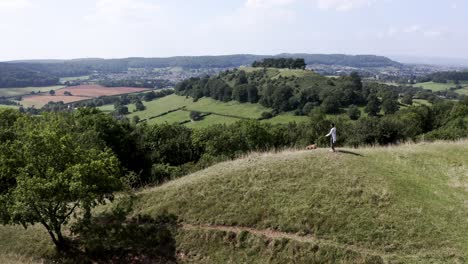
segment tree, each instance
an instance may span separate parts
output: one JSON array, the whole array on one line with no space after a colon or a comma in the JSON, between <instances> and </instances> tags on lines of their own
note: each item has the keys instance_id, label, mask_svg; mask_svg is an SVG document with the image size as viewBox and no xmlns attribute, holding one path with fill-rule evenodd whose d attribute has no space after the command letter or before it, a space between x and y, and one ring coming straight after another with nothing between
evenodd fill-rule
<instances>
[{"instance_id":1,"label":"tree","mask_svg":"<svg viewBox=\"0 0 468 264\"><path fill-rule=\"evenodd\" d=\"M55 91L54 90L50 90L49 93L52 97L53 96L55 95Z\"/></svg>"},{"instance_id":2,"label":"tree","mask_svg":"<svg viewBox=\"0 0 468 264\"><path fill-rule=\"evenodd\" d=\"M377 116L380 111L380 102L375 93L371 93L368 98L368 102L365 108L365 112L369 114L371 116Z\"/></svg>"},{"instance_id":3,"label":"tree","mask_svg":"<svg viewBox=\"0 0 468 264\"><path fill-rule=\"evenodd\" d=\"M348 115L351 120L358 120L360 118L361 114L361 112L357 106L352 105L352 107L351 105L347 112Z\"/></svg>"},{"instance_id":4,"label":"tree","mask_svg":"<svg viewBox=\"0 0 468 264\"><path fill-rule=\"evenodd\" d=\"M257 87L251 84L248 84L247 87L248 98L248 102L253 103L257 103L259 99L258 91Z\"/></svg>"},{"instance_id":5,"label":"tree","mask_svg":"<svg viewBox=\"0 0 468 264\"><path fill-rule=\"evenodd\" d=\"M408 105L412 105L413 103L413 96L410 94L405 94L404 97L403 97L401 102L404 104Z\"/></svg>"},{"instance_id":6,"label":"tree","mask_svg":"<svg viewBox=\"0 0 468 264\"><path fill-rule=\"evenodd\" d=\"M91 131L82 131L71 116L52 114L39 118L31 117L22 119L16 123L16 139L0 146L0 179L5 180L0 189L0 219L3 224L20 224L26 228L37 223L44 226L59 252L67 251L69 246L62 232L63 226L67 224L73 215L76 219L91 217L91 208L113 199L113 192L121 189L122 185L120 179L119 161L110 150L102 147L95 133ZM84 212L78 215L78 211Z\"/></svg>"},{"instance_id":7,"label":"tree","mask_svg":"<svg viewBox=\"0 0 468 264\"><path fill-rule=\"evenodd\" d=\"M196 121L198 121L202 119L201 113L197 111L191 111L189 117L190 115L191 120Z\"/></svg>"},{"instance_id":8,"label":"tree","mask_svg":"<svg viewBox=\"0 0 468 264\"><path fill-rule=\"evenodd\" d=\"M382 102L382 108L386 115L390 114L394 114L395 112L399 110L398 95L394 93L390 92L386 92L383 97Z\"/></svg>"},{"instance_id":9,"label":"tree","mask_svg":"<svg viewBox=\"0 0 468 264\"><path fill-rule=\"evenodd\" d=\"M134 125L135 123L135 125L139 123L141 119L140 118L140 117L136 115L132 117L132 121Z\"/></svg>"},{"instance_id":10,"label":"tree","mask_svg":"<svg viewBox=\"0 0 468 264\"><path fill-rule=\"evenodd\" d=\"M144 104L139 100L135 103L136 111L144 111L146 108Z\"/></svg>"},{"instance_id":11,"label":"tree","mask_svg":"<svg viewBox=\"0 0 468 264\"><path fill-rule=\"evenodd\" d=\"M233 88L232 95L232 99L239 102L244 103L248 101L248 85L244 84L240 84L242 85L237 85Z\"/></svg>"},{"instance_id":12,"label":"tree","mask_svg":"<svg viewBox=\"0 0 468 264\"><path fill-rule=\"evenodd\" d=\"M116 113L114 114L121 115L125 115L129 114L128 107L126 106L121 105L117 106L117 107L114 112Z\"/></svg>"},{"instance_id":13,"label":"tree","mask_svg":"<svg viewBox=\"0 0 468 264\"><path fill-rule=\"evenodd\" d=\"M325 113L332 114L338 113L340 109L340 104L339 100L336 96L332 95L331 95L327 97L326 97L322 103L321 107L322 107L325 112Z\"/></svg>"}]
</instances>

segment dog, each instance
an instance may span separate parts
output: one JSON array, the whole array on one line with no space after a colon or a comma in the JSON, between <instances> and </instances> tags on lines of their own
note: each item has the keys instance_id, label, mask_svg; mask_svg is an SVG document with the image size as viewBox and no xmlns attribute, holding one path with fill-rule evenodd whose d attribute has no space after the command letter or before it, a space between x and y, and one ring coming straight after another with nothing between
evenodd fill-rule
<instances>
[{"instance_id":1,"label":"dog","mask_svg":"<svg viewBox=\"0 0 468 264\"><path fill-rule=\"evenodd\" d=\"M307 145L306 150L313 150L317 149L317 148L316 144L313 144L308 146Z\"/></svg>"}]
</instances>

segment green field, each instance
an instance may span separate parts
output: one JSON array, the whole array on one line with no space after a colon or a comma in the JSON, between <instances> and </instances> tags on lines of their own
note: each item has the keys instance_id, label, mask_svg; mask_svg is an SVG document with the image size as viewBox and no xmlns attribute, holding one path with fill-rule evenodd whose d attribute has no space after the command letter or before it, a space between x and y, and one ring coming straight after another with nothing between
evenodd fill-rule
<instances>
[{"instance_id":1,"label":"green field","mask_svg":"<svg viewBox=\"0 0 468 264\"><path fill-rule=\"evenodd\" d=\"M209 98L203 98L194 103L192 98L187 98L183 96L171 95L149 102L143 102L146 107L144 111L133 112L127 116L131 118L136 115L143 119L145 119L159 115L168 111L185 107L186 111L178 111L147 121L151 124L168 122L169 123L180 122L189 120L189 111L194 110L194 111L207 112L225 115L231 115L243 118L249 118L256 119L260 117L262 112L270 110L258 104L242 104L234 101L228 102L222 102ZM239 119L229 117L210 115L201 121L188 124L188 126L201 127L218 123L231 123ZM113 111L113 105L100 107L101 110L108 111Z\"/></svg>"},{"instance_id":2,"label":"green field","mask_svg":"<svg viewBox=\"0 0 468 264\"><path fill-rule=\"evenodd\" d=\"M6 108L17 109L19 108L19 106L9 105L1 105L0 103L0 109Z\"/></svg>"},{"instance_id":3,"label":"green field","mask_svg":"<svg viewBox=\"0 0 468 264\"><path fill-rule=\"evenodd\" d=\"M66 86L49 86L47 87L34 87L14 88L0 88L0 97L12 97L17 96L28 95L32 92L48 92L51 90L57 90L62 88Z\"/></svg>"},{"instance_id":4,"label":"green field","mask_svg":"<svg viewBox=\"0 0 468 264\"><path fill-rule=\"evenodd\" d=\"M457 86L453 82L443 83L427 82L423 82L425 83L417 83L412 86L415 87L420 87L426 89L428 89L434 92L440 91L444 91ZM465 94L468 93L468 82L460 82L460 85L464 88L460 90L456 90L454 91L461 94Z\"/></svg>"},{"instance_id":5,"label":"green field","mask_svg":"<svg viewBox=\"0 0 468 264\"><path fill-rule=\"evenodd\" d=\"M222 102L209 98L202 98L196 102L193 102L192 98L187 98L183 96L171 95L149 102L143 102L147 109L144 111L132 112L128 117L138 116L142 119L146 119L161 114L170 110L177 109L185 106L186 111L179 110L160 117L155 118L148 121L149 124L174 123L179 123L190 119L188 112L192 110L207 113L214 113L207 116L201 121L187 123L187 127L200 128L215 124L230 124L245 118L258 119L263 112L272 110L264 107L259 104L241 103L233 101L229 102ZM302 122L309 119L305 116L295 116L291 113L285 113L261 122L281 123L296 122ZM109 112L115 108L111 105L100 107L101 110ZM134 108L129 106L130 110Z\"/></svg>"},{"instance_id":6,"label":"green field","mask_svg":"<svg viewBox=\"0 0 468 264\"><path fill-rule=\"evenodd\" d=\"M305 122L309 120L309 117L305 116L296 116L292 113L284 113L267 120L262 120L262 122L266 122L274 124L279 124L284 123L295 122L299 123L301 122Z\"/></svg>"},{"instance_id":7,"label":"green field","mask_svg":"<svg viewBox=\"0 0 468 264\"><path fill-rule=\"evenodd\" d=\"M91 77L87 75L87 76L68 77L64 77L60 78L60 81L59 82L63 84L64 83L70 81L78 81L87 80Z\"/></svg>"}]
</instances>

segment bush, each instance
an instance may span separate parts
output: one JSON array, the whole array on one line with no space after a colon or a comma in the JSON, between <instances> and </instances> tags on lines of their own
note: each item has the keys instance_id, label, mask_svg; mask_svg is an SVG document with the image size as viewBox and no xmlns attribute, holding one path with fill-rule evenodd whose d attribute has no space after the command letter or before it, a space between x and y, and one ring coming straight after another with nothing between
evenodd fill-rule
<instances>
[{"instance_id":1,"label":"bush","mask_svg":"<svg viewBox=\"0 0 468 264\"><path fill-rule=\"evenodd\" d=\"M262 112L261 117L260 119L263 120L267 119L271 119L273 116L272 112Z\"/></svg>"},{"instance_id":2,"label":"bush","mask_svg":"<svg viewBox=\"0 0 468 264\"><path fill-rule=\"evenodd\" d=\"M351 120L358 120L360 118L361 114L361 112L358 107L357 107L353 105L353 106L350 107L347 112L348 115Z\"/></svg>"},{"instance_id":3,"label":"bush","mask_svg":"<svg viewBox=\"0 0 468 264\"><path fill-rule=\"evenodd\" d=\"M202 116L200 112L195 111L191 111L189 117L190 115L190 119L194 121L198 121L202 120Z\"/></svg>"}]
</instances>

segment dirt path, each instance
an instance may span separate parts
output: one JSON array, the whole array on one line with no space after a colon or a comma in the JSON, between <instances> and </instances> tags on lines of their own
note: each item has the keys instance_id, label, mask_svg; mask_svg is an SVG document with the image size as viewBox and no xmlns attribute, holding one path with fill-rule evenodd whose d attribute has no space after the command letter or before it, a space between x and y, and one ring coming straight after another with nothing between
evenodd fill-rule
<instances>
[{"instance_id":1,"label":"dirt path","mask_svg":"<svg viewBox=\"0 0 468 264\"><path fill-rule=\"evenodd\" d=\"M395 257L412 258L422 257L421 256L411 255L404 255L404 256L376 250L365 248L360 246L345 244L340 243L335 241L323 239L318 238L310 235L302 236L296 234L288 233L272 230L260 230L252 228L235 226L209 225L201 225L183 224L182 228L186 230L194 230L217 231L233 232L237 234L244 231L248 232L254 235L267 237L273 239L287 239L296 241L304 243L312 243L318 245L324 245L338 248L355 252L361 254L365 256L376 256L381 257L384 263L388 263L388 260Z\"/></svg>"}]
</instances>

